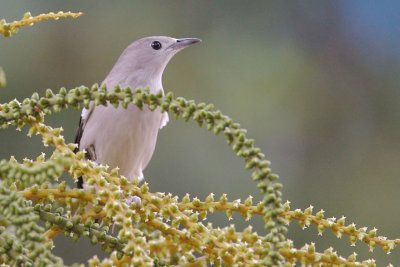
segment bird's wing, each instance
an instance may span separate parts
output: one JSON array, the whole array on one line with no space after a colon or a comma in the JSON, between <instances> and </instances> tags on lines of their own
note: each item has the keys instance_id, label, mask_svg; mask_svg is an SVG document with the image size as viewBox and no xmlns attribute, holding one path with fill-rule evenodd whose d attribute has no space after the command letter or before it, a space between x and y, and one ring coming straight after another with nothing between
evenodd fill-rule
<instances>
[{"instance_id":1,"label":"bird's wing","mask_svg":"<svg viewBox=\"0 0 400 267\"><path fill-rule=\"evenodd\" d=\"M80 141L82 137L84 126L84 121L82 117L83 116L80 116L78 129L77 129L75 137L75 144L77 145L74 151L75 153L79 152ZM83 180L82 176L79 176L77 182L77 188L83 188Z\"/></svg>"},{"instance_id":2,"label":"bird's wing","mask_svg":"<svg viewBox=\"0 0 400 267\"><path fill-rule=\"evenodd\" d=\"M75 144L77 145L74 151L75 153L79 152L80 148L80 142L87 122L94 109L95 105L92 101L89 106L89 109L83 109L79 120L79 124L75 137ZM79 178L78 176L77 187L79 188L83 188L83 179L81 175ZM85 157L91 161L92 157L91 153L86 153Z\"/></svg>"},{"instance_id":3,"label":"bird's wing","mask_svg":"<svg viewBox=\"0 0 400 267\"><path fill-rule=\"evenodd\" d=\"M84 119L83 121L82 116L80 116L79 123L77 130L76 129L75 139L74 143L77 145L74 151L76 154L79 150L79 147L80 141L82 137L84 126Z\"/></svg>"},{"instance_id":4,"label":"bird's wing","mask_svg":"<svg viewBox=\"0 0 400 267\"><path fill-rule=\"evenodd\" d=\"M89 107L88 109L84 108L81 113L81 114L77 131L76 130L75 140L75 144L77 144L77 149L76 147L75 152L77 152L82 148L78 147L80 146L80 142L84 131L84 129L93 111L95 106L93 102L90 102Z\"/></svg>"}]
</instances>

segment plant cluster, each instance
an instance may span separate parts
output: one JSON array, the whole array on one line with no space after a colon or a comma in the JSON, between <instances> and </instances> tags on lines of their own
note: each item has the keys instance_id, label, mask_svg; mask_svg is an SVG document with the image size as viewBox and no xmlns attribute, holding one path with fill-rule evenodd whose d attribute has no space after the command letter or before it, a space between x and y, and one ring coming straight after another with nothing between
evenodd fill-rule
<instances>
[{"instance_id":1,"label":"plant cluster","mask_svg":"<svg viewBox=\"0 0 400 267\"><path fill-rule=\"evenodd\" d=\"M13 35L17 33L19 29L25 26L31 26L36 23L41 22L47 20L57 20L61 18L66 18L70 17L72 18L76 18L82 15L84 13L78 12L79 13L65 12L60 11L56 13L52 12L35 16L32 16L30 12L26 12L23 16L22 19L9 23L4 19L0 19L0 32L4 37L8 37Z\"/></svg>"},{"instance_id":2,"label":"plant cluster","mask_svg":"<svg viewBox=\"0 0 400 267\"><path fill-rule=\"evenodd\" d=\"M271 171L269 162L259 148L254 146L254 141L246 136L246 130L211 105L199 103L179 97L174 97L172 93L155 95L146 90L117 87L109 90L96 84L91 87L82 86L68 90L61 88L57 94L48 89L42 98L36 93L20 102L16 100L0 105L0 128L14 127L18 129L28 128L28 136L40 135L45 146L52 146L54 150L50 156L42 154L33 160L29 159L19 162L13 158L0 161L0 263L13 265L38 266L46 265L63 266L62 260L51 253L52 241L58 234L63 234L72 239L88 238L93 245L99 244L109 257L100 261L95 255L88 262L88 266L206 266L210 264L217 266L292 266L298 263L315 266L375 266L374 260L358 261L355 254L345 257L338 255L332 248L318 252L313 242L297 249L286 236L287 225L295 220L304 228L314 224L321 235L327 229L339 237L347 235L352 245L359 241L366 243L372 251L377 245L388 252L400 244L400 240L390 240L384 237L377 236L376 229L358 228L353 224L346 224L345 218L325 218L323 210L314 214L312 207L302 210L291 210L289 203L282 203L281 192L282 185L277 182L278 176ZM89 107L89 103L127 107L131 105L152 110L159 109L186 121L193 121L217 135L222 133L235 154L243 159L245 167L251 171L251 175L264 199L254 204L251 196L243 201L239 200L230 201L225 194L218 198L211 194L203 200L186 195L182 198L167 193L152 192L147 183L139 184L118 174L118 169L110 169L85 159L84 152L73 153L77 145L65 141L61 128L53 128L44 122L45 116L69 108ZM254 216L262 216L266 231L262 234L256 233L250 225L242 231L237 230L234 224L221 228L205 221L209 213L224 212L230 220L235 212L249 220ZM85 190L69 188L60 178L64 173L73 180L82 175L91 189ZM141 198L140 204L131 201L132 195ZM44 226L39 226L38 221L44 222Z\"/></svg>"}]
</instances>

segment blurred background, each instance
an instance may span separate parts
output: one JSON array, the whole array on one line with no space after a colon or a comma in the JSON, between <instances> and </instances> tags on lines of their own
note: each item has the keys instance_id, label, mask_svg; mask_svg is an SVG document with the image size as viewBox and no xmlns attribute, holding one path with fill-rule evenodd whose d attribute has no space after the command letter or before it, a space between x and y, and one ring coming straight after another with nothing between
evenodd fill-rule
<instances>
[{"instance_id":1,"label":"blurred background","mask_svg":"<svg viewBox=\"0 0 400 267\"><path fill-rule=\"evenodd\" d=\"M359 226L378 227L379 234L399 239L400 210L398 212L400 177L400 1L393 1L227 1L105 1L101 0L75 1L37 1L0 1L0 17L10 21L18 19L28 10L34 15L54 11L82 11L85 15L76 20L68 19L41 23L31 28L24 28L13 38L0 38L0 64L6 73L8 86L0 91L1 102L28 97L36 91L42 94L47 87L56 90L101 82L125 47L140 37L154 35L201 38L203 43L189 48L175 57L164 72L164 89L197 102L214 103L216 107L242 125L271 162L273 171L280 175L285 200L290 200L293 208L305 208L312 204L318 210L324 208L328 217L340 217L344 215ZM152 191L170 192L183 197L185 193L202 198L213 192L218 196L226 192L230 200L251 196L260 201L260 195L248 172L243 169L243 162L234 155L222 136L216 137L193 123L172 120L160 133L155 154L145 173ZM289 236L298 248L308 242L316 242L319 252L333 245L344 257L356 250L360 260L376 258L380 267L389 263L400 265L399 247L387 256L378 248L371 254L363 243L351 248L347 236L338 241L329 231L321 238L314 227L301 231L296 222L290 225ZM14 155L19 159L36 157L43 149L39 138L26 138L26 132L10 129L0 131L0 159ZM85 261L94 254L102 255L98 247L92 247L86 239L76 244L63 237L56 237L55 253L63 257L66 264ZM66 140L72 143L81 111L69 110L48 117L47 121L54 127L63 126ZM238 217L228 223L223 214L210 217L220 227L234 222L241 229L248 224ZM260 220L253 220L257 232L264 233Z\"/></svg>"}]
</instances>

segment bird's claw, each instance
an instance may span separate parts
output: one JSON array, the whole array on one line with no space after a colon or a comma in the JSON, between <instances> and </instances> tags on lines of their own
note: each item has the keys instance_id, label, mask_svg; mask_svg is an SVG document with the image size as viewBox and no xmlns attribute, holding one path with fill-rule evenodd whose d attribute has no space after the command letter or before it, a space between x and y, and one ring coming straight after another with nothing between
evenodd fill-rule
<instances>
[{"instance_id":1,"label":"bird's claw","mask_svg":"<svg viewBox=\"0 0 400 267\"><path fill-rule=\"evenodd\" d=\"M141 198L137 196L129 196L125 201L125 202L128 206L132 203L133 203L137 206L140 206L141 204Z\"/></svg>"}]
</instances>

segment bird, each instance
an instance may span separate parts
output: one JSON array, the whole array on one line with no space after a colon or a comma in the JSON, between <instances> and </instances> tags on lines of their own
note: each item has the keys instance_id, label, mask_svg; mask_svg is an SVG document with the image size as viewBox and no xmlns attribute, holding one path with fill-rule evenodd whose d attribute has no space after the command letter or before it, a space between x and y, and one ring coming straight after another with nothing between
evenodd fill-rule
<instances>
[{"instance_id":1,"label":"bird","mask_svg":"<svg viewBox=\"0 0 400 267\"><path fill-rule=\"evenodd\" d=\"M113 105L103 106L96 106L92 100L87 108L82 110L78 128L75 136L76 152L84 150L86 159L92 160L98 164L106 165L112 168L119 167L119 174L124 176L129 180L137 179L141 182L144 178L143 171L148 164L154 152L158 133L169 121L168 112L163 112L158 108L152 112L146 105L142 110L130 103L125 110L120 104L116 109ZM164 36L153 36L141 38L135 41L126 48L102 83L111 92L117 86L123 88L128 87L134 91L138 88L149 88L150 92L154 94L160 93L164 94L162 83L163 72L171 58L178 52L191 45L201 42L199 38L175 38ZM79 177L77 183L77 188L84 188L83 178Z\"/></svg>"}]
</instances>

